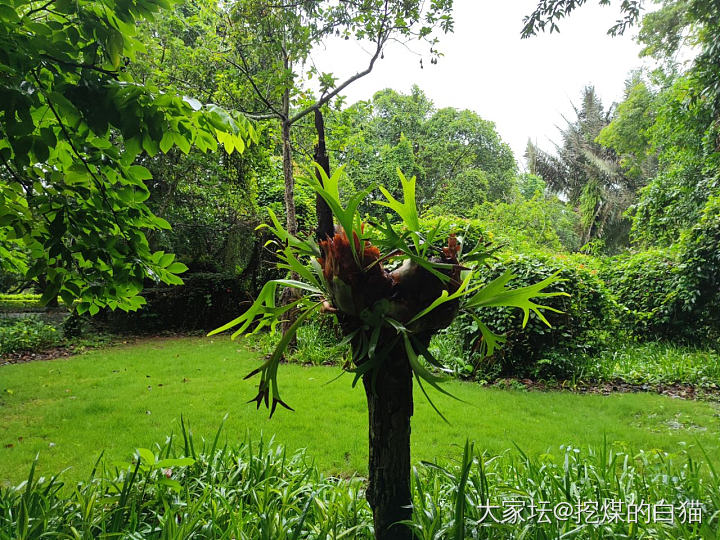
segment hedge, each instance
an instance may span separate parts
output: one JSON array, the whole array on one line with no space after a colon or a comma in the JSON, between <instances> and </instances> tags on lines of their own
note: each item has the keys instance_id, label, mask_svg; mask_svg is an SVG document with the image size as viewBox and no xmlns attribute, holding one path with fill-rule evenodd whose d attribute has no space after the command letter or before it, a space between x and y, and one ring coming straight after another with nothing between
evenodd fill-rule
<instances>
[{"instance_id":1,"label":"hedge","mask_svg":"<svg viewBox=\"0 0 720 540\"><path fill-rule=\"evenodd\" d=\"M234 274L216 273L196 273L182 275L184 285L167 287L147 287L142 294L148 303L138 311L126 313L118 311L114 312L106 311L100 316L101 320L108 325L111 331L138 333L178 332L202 330L207 331L222 325L237 316L242 310L242 303L250 299L240 278Z\"/></svg>"}]
</instances>

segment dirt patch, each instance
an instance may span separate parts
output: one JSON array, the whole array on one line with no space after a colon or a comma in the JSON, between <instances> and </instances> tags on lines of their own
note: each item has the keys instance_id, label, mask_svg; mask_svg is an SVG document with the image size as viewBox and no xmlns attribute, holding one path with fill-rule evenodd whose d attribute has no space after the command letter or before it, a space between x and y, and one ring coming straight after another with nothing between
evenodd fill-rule
<instances>
[{"instance_id":1,"label":"dirt patch","mask_svg":"<svg viewBox=\"0 0 720 540\"><path fill-rule=\"evenodd\" d=\"M629 393L648 392L660 394L674 398L694 400L701 399L720 402L720 386L716 385L708 386L700 386L682 383L662 383L652 384L648 383L640 384L629 383L621 380L616 380L604 382L583 382L570 386L566 383L557 382L535 381L528 379L502 379L492 384L492 387L522 389L540 391L568 391L576 393L608 395L616 393Z\"/></svg>"},{"instance_id":2,"label":"dirt patch","mask_svg":"<svg viewBox=\"0 0 720 540\"><path fill-rule=\"evenodd\" d=\"M95 349L126 345L134 345L151 342L156 343L188 337L196 337L198 334L163 334L161 335L123 336L112 337L110 341L97 346L89 345L84 345L80 346L72 345L61 346L41 351L9 353L4 355L0 355L0 368L5 365L18 364L36 361L45 361L70 357L80 353Z\"/></svg>"},{"instance_id":3,"label":"dirt patch","mask_svg":"<svg viewBox=\"0 0 720 540\"><path fill-rule=\"evenodd\" d=\"M78 353L73 347L57 347L55 348L40 352L25 352L11 353L1 356L0 357L0 367L7 365L25 363L35 361L44 361L69 357Z\"/></svg>"}]
</instances>

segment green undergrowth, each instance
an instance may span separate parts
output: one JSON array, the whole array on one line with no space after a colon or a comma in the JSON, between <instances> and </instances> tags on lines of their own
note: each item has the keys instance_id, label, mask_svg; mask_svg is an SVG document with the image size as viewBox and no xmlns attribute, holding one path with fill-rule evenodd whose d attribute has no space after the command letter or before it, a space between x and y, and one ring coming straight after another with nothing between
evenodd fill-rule
<instances>
[{"instance_id":1,"label":"green undergrowth","mask_svg":"<svg viewBox=\"0 0 720 540\"><path fill-rule=\"evenodd\" d=\"M716 388L720 387L720 352L712 349L661 343L645 343L624 347L616 351L605 350L591 358L586 358L586 377L602 380L611 380L620 379L630 383L685 383Z\"/></svg>"},{"instance_id":2,"label":"green undergrowth","mask_svg":"<svg viewBox=\"0 0 720 540\"><path fill-rule=\"evenodd\" d=\"M539 355L534 368L527 373L503 372L502 362L496 358L482 359L471 357L464 346L462 336L451 329L434 336L431 346L434 355L450 369L456 377L481 383L491 383L498 379L506 377L527 377L537 380L542 380L599 383L619 380L632 384L690 384L706 388L720 388L720 351L711 348L660 342L638 342L626 339L616 341L613 348L602 348L590 354L582 351L549 351ZM350 347L337 345L343 339L336 325L327 316L311 319L298 330L297 347L286 354L286 361L312 365L343 365L348 358ZM245 341L249 347L260 354L270 354L277 344L278 336L264 333ZM554 373L563 373L564 377L552 377Z\"/></svg>"},{"instance_id":3,"label":"green undergrowth","mask_svg":"<svg viewBox=\"0 0 720 540\"><path fill-rule=\"evenodd\" d=\"M185 428L180 434L150 448L138 448L131 462L110 467L102 461L83 482L65 484L63 475L40 479L33 465L26 481L16 487L0 489L0 538L26 539L50 536L71 538L92 537L153 538L317 539L338 538L372 539L372 514L364 498L363 478L337 478L320 473L305 452L289 453L272 442L224 444L219 432L201 443ZM463 451L456 447L452 460L417 463L412 474L413 517L409 524L421 539L450 538L458 539L553 538L600 539L605 538L706 539L717 538L720 515L720 477L712 461L697 461L684 454L673 457L661 452L616 451L605 442L596 449L563 448L559 454L534 457L515 449L496 455L477 451L467 442Z\"/></svg>"}]
</instances>

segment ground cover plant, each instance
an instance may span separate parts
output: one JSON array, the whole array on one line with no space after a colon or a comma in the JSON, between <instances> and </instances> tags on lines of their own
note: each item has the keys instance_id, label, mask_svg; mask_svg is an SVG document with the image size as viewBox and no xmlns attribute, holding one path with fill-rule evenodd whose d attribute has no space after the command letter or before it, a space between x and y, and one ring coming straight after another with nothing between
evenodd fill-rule
<instances>
[{"instance_id":1,"label":"ground cover plant","mask_svg":"<svg viewBox=\"0 0 720 540\"><path fill-rule=\"evenodd\" d=\"M238 440L248 434L252 440L273 435L292 452L304 447L323 473L344 476L366 473L368 451L365 430L367 420L362 389L348 390L348 379L326 384L340 374L339 367L308 367L290 364L283 366L284 394L295 404L295 413L268 418L244 402L254 383L242 379L260 358L243 344L221 337L209 339L201 338L150 339L83 353L69 358L0 367L0 483L7 485L22 482L38 452L37 474L47 477L69 467L62 477L73 482L87 477L102 450L108 464L127 461L134 447L150 447L171 431L180 434L180 419L183 414L196 433L210 437L218 426L219 416L228 413L224 433ZM491 455L519 446L532 457L558 452L561 445L600 447L604 434L613 448L661 449L674 455L686 449L693 458L702 459L697 443L702 444L710 455L719 456L720 409L717 403L672 399L654 394L580 395L564 392L531 392L480 387L476 382L449 382L446 389L464 400L465 404L434 392L432 398L451 423L445 424L422 397L415 402L417 424L413 430L412 461L446 459L457 456L457 446L467 438L480 442Z\"/></svg>"},{"instance_id":2,"label":"ground cover plant","mask_svg":"<svg viewBox=\"0 0 720 540\"><path fill-rule=\"evenodd\" d=\"M21 351L34 350L42 350L55 345L61 341L61 333L53 326L44 322L37 317L29 316L31 317L13 318L0 318L0 355Z\"/></svg>"},{"instance_id":3,"label":"ground cover plant","mask_svg":"<svg viewBox=\"0 0 720 540\"><path fill-rule=\"evenodd\" d=\"M362 478L336 478L321 474L304 453L289 453L271 442L225 442L220 431L202 441L183 426L181 433L149 448L137 448L132 461L110 468L100 461L86 480L73 485L59 476L40 479L33 465L24 484L14 488L0 488L0 536L24 540L46 534L74 537L114 536L152 538L202 538L281 539L370 538L374 536L371 510L363 495L366 486ZM707 539L717 537L720 505L720 478L712 461L698 462L683 454L672 456L656 451L617 450L605 443L593 451L567 445L557 454L532 457L517 449L497 455L476 451L470 442L456 449L453 463L423 462L413 468L412 494L413 512L408 524L418 538L602 538Z\"/></svg>"}]
</instances>

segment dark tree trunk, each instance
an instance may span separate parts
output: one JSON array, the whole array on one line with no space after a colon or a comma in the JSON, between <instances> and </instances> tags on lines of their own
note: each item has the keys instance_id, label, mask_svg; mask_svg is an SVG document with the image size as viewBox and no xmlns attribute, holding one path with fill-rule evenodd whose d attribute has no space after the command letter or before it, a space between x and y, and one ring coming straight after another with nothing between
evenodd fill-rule
<instances>
[{"instance_id":1,"label":"dark tree trunk","mask_svg":"<svg viewBox=\"0 0 720 540\"><path fill-rule=\"evenodd\" d=\"M396 522L410 519L412 514L410 483L411 466L410 457L410 420L413 413L412 374L403 346L398 345L390 353L378 371L374 386L372 372L364 375L363 379L367 400L369 416L369 481L367 499L372 509L376 540L411 540L413 536L410 528Z\"/></svg>"},{"instance_id":2,"label":"dark tree trunk","mask_svg":"<svg viewBox=\"0 0 720 540\"><path fill-rule=\"evenodd\" d=\"M316 212L318 222L316 232L316 237L318 242L334 235L334 229L333 216L330 208L323 198L318 194L316 196ZM315 109L315 126L318 136L318 142L315 148L314 160L324 171L329 178L330 172L329 157L326 150L324 121L322 113L319 109ZM316 170L316 176L321 185L323 184L320 172Z\"/></svg>"}]
</instances>

